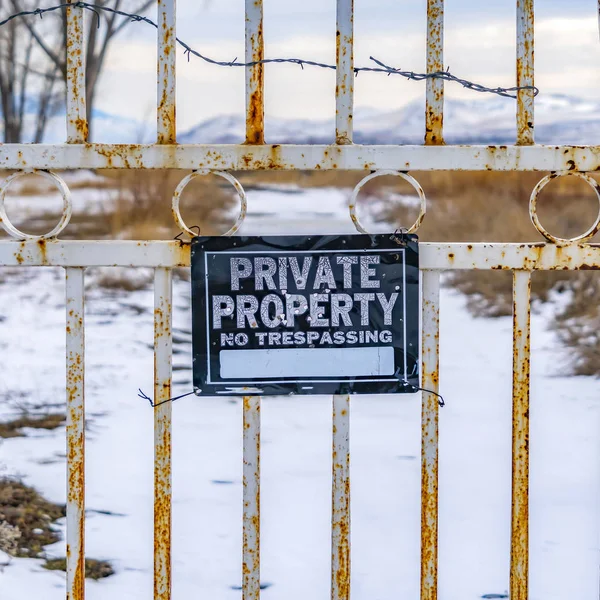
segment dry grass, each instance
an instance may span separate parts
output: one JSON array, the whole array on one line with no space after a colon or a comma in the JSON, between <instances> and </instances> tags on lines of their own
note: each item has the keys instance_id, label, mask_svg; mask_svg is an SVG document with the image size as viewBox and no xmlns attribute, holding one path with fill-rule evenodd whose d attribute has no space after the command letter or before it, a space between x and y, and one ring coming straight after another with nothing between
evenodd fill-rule
<instances>
[{"instance_id":1,"label":"dry grass","mask_svg":"<svg viewBox=\"0 0 600 600\"><path fill-rule=\"evenodd\" d=\"M64 414L60 413L50 413L42 415L33 415L24 413L14 420L4 422L0 422L0 438L8 438L21 437L25 436L23 429L28 428L53 430L63 425L66 418Z\"/></svg>"},{"instance_id":2,"label":"dry grass","mask_svg":"<svg viewBox=\"0 0 600 600\"><path fill-rule=\"evenodd\" d=\"M35 173L28 173L21 177L12 184L10 188L11 192L17 192L21 196L33 196L44 195L56 191L56 187L47 179ZM91 187L98 189L103 189L110 188L112 184L110 180L96 175L89 171L84 172L90 177L72 177L73 171L70 172L58 172L58 175L65 179L70 190L87 189ZM0 180L4 180L17 171L5 170L0 170Z\"/></svg>"},{"instance_id":3,"label":"dry grass","mask_svg":"<svg viewBox=\"0 0 600 600\"><path fill-rule=\"evenodd\" d=\"M74 181L69 183L70 190L90 188L104 190L107 195L100 212L86 213L74 212L69 225L61 235L62 239L133 239L138 240L171 239L180 232L175 223L171 211L171 202L173 193L178 184L187 173L176 170L112 170L97 172L99 178L90 183ZM204 235L217 235L229 228L224 210L237 201L235 191L226 181L214 176L198 177L185 190L181 203L181 212L188 226L198 225ZM47 211L30 218L22 228L33 234L40 234L52 229L61 216L55 211ZM13 191L20 196L46 194L52 191L52 186L38 176L25 177Z\"/></svg>"},{"instance_id":4,"label":"dry grass","mask_svg":"<svg viewBox=\"0 0 600 600\"><path fill-rule=\"evenodd\" d=\"M155 171L119 170L101 172L107 179L112 181L118 194L112 208L106 216L109 229L109 236L140 240L161 239L171 239L179 233L171 212L171 203L173 192L186 173L177 170ZM223 213L234 201L234 190L226 181L214 176L198 177L190 183L184 192L180 206L182 215L189 227L198 226L204 235L217 235L228 228L225 223Z\"/></svg>"},{"instance_id":5,"label":"dry grass","mask_svg":"<svg viewBox=\"0 0 600 600\"><path fill-rule=\"evenodd\" d=\"M106 267L100 267L90 270L88 282L91 287L99 287L108 290L115 291L132 292L148 288L152 283L154 279L154 274L153 269L144 268Z\"/></svg>"},{"instance_id":6,"label":"dry grass","mask_svg":"<svg viewBox=\"0 0 600 600\"><path fill-rule=\"evenodd\" d=\"M253 185L260 185L264 184L273 185L297 185L304 188L329 187L352 188L364 177L369 174L369 171L322 170L315 170L313 171L245 171L235 172L234 174L240 181L245 189L251 189Z\"/></svg>"},{"instance_id":7,"label":"dry grass","mask_svg":"<svg viewBox=\"0 0 600 600\"><path fill-rule=\"evenodd\" d=\"M573 373L579 375L600 375L600 281L598 273L582 272L571 282L570 288L572 297L564 310L558 317L554 325L558 335L566 348L570 349L569 356L569 362Z\"/></svg>"},{"instance_id":8,"label":"dry grass","mask_svg":"<svg viewBox=\"0 0 600 600\"><path fill-rule=\"evenodd\" d=\"M18 557L39 557L43 552L43 547L56 542L60 540L60 534L52 528L52 522L65 516L65 507L48 501L44 498L34 489L18 481L6 477L0 479L0 522L4 521L20 531L20 537L16 546L11 554Z\"/></svg>"},{"instance_id":9,"label":"dry grass","mask_svg":"<svg viewBox=\"0 0 600 600\"><path fill-rule=\"evenodd\" d=\"M114 570L111 564L107 561L85 558L85 577L90 579L97 580L108 577L114 574ZM43 565L44 569L66 571L66 558L55 558L53 559L47 559Z\"/></svg>"},{"instance_id":10,"label":"dry grass","mask_svg":"<svg viewBox=\"0 0 600 600\"><path fill-rule=\"evenodd\" d=\"M0 479L0 517L1 549L12 556L27 558L45 558L43 567L50 570L66 570L66 559L62 558L46 559L44 555L44 546L58 542L61 534L53 528L53 522L64 517L66 513L65 506L52 503L45 499L33 488L13 479L4 477ZM108 561L85 558L85 576L96 580L110 576L115 572Z\"/></svg>"}]
</instances>

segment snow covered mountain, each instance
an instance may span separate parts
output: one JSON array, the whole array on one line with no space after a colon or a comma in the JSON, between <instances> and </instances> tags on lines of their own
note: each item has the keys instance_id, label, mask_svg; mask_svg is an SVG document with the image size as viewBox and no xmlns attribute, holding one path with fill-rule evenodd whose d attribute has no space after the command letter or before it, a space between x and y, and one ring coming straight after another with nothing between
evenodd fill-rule
<instances>
[{"instance_id":1,"label":"snow covered mountain","mask_svg":"<svg viewBox=\"0 0 600 600\"><path fill-rule=\"evenodd\" d=\"M447 143L496 144L513 144L516 133L515 117L516 103L512 98L488 97L471 100L447 99L445 105L445 135ZM600 102L585 100L563 95L540 95L536 100L536 139L538 143L575 144L600 144ZM419 100L410 103L398 110L387 112L370 109L357 109L354 120L355 126L355 143L375 144L422 143L425 129L424 118L424 103ZM268 143L332 143L334 129L334 120L279 119L266 117L266 138ZM180 143L234 143L243 141L245 124L243 115L216 117L202 122L179 136Z\"/></svg>"},{"instance_id":2,"label":"snow covered mountain","mask_svg":"<svg viewBox=\"0 0 600 600\"><path fill-rule=\"evenodd\" d=\"M454 144L513 144L516 136L515 116L516 100L488 95L468 100L447 98L445 103L444 124L446 142ZM570 96L540 94L536 100L536 142L551 144L600 144L600 101L582 99ZM424 101L416 100L395 111L381 111L370 108L357 108L354 116L355 132L354 139L356 143L375 144L422 144L424 134ZM334 135L334 120L270 118L266 116L266 139L268 143L331 143ZM94 141L106 143L151 143L154 139L154 125L97 110L94 117L93 132ZM178 138L179 143L240 143L244 141L245 117L240 114L219 116L208 119L185 131L179 131ZM60 143L66 139L65 115L54 116L50 121L45 141L49 143ZM34 131L33 114L26 130Z\"/></svg>"}]
</instances>

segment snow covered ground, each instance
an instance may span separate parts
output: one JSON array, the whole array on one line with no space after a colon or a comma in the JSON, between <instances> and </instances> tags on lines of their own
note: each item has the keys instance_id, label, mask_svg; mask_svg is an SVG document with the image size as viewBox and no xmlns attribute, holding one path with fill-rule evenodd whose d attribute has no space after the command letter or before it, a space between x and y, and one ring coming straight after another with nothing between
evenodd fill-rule
<instances>
[{"instance_id":1,"label":"snow covered ground","mask_svg":"<svg viewBox=\"0 0 600 600\"><path fill-rule=\"evenodd\" d=\"M447 404L440 412L440 599L474 600L488 594L503 594L508 589L511 445L511 319L475 319L467 313L463 296L444 289L441 310L441 389ZM152 290L118 293L89 288L86 310L87 509L86 544L89 557L109 559L117 574L100 582L86 581L88 600L152 598L153 409L137 396L137 388L152 392ZM596 379L562 377L564 357L546 326L551 306L532 315L531 496L531 600L597 599L599 586L600 396ZM352 399L352 595L354 600L418 599L419 584L420 466L420 394L400 396L365 396ZM263 400L261 518L262 577L265 599L329 598L331 471L331 399L325 396ZM173 404L173 598L239 599L241 574L242 418L240 400L188 398ZM64 403L64 273L58 268L0 270L0 396L11 397L26 391L28 403ZM300 192L250 191L245 233L352 232L342 192L331 189ZM19 475L54 501L65 503L65 428L6 440L0 446L0 461L6 474ZM45 571L38 560L15 559L0 572L1 600L64 599L65 574ZM188 283L177 279L174 292L174 394L191 390L190 304ZM65 556L64 541L47 549L50 555ZM6 401L0 408L3 418L16 409Z\"/></svg>"}]
</instances>

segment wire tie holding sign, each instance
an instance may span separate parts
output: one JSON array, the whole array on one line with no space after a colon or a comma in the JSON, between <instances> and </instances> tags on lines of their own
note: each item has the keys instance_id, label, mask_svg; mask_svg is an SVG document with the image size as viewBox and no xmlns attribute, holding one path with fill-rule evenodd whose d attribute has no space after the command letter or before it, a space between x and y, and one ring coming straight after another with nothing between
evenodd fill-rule
<instances>
[{"instance_id":1,"label":"wire tie holding sign","mask_svg":"<svg viewBox=\"0 0 600 600\"><path fill-rule=\"evenodd\" d=\"M190 392L174 397L164 400L160 402L156 403L147 395L140 389L138 391L138 397L148 401L153 408L157 407L168 402L173 402L179 399L195 394L195 391Z\"/></svg>"},{"instance_id":2,"label":"wire tie holding sign","mask_svg":"<svg viewBox=\"0 0 600 600\"><path fill-rule=\"evenodd\" d=\"M176 235L173 239L176 241L178 241L183 244L189 244L192 242L187 240L184 240L180 237L186 232L182 231L180 233ZM189 229L192 230L197 230L197 235L200 236L200 227L196 225L194 226L190 226Z\"/></svg>"},{"instance_id":3,"label":"wire tie holding sign","mask_svg":"<svg viewBox=\"0 0 600 600\"><path fill-rule=\"evenodd\" d=\"M407 385L411 387L415 392L420 391L432 394L438 398L438 403L440 407L444 407L445 405L445 401L442 395L438 393L428 389L412 385L407 383Z\"/></svg>"},{"instance_id":4,"label":"wire tie holding sign","mask_svg":"<svg viewBox=\"0 0 600 600\"><path fill-rule=\"evenodd\" d=\"M402 247L406 247L409 241L408 233L408 229L404 228L397 228L394 232L389 239L397 244Z\"/></svg>"}]
</instances>

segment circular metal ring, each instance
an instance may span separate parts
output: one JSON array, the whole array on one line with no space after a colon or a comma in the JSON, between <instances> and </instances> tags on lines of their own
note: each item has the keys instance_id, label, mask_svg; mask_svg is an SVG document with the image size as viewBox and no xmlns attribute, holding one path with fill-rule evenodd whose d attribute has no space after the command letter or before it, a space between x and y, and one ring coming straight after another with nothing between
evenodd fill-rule
<instances>
[{"instance_id":1,"label":"circular metal ring","mask_svg":"<svg viewBox=\"0 0 600 600\"><path fill-rule=\"evenodd\" d=\"M350 216L356 228L359 233L369 233L362 225L358 217L356 210L357 199L360 191L365 184L374 178L387 175L399 176L410 184L416 191L419 197L420 203L420 211L416 221L411 227L407 229L407 233L414 233L420 226L426 213L426 196L420 184L410 175L406 173L394 170L381 170L370 174L361 180L354 189L349 201L349 208Z\"/></svg>"},{"instance_id":2,"label":"circular metal ring","mask_svg":"<svg viewBox=\"0 0 600 600\"><path fill-rule=\"evenodd\" d=\"M544 187L552 180L558 177L567 176L575 176L586 181L595 192L600 205L600 185L596 180L586 173L573 171L551 173L539 181L533 190L530 198L529 207L529 212L531 220L534 226L542 236L551 242L559 244L565 244L578 242L587 240L594 236L600 229L600 209L597 217L594 223L587 231L580 235L570 239L557 237L548 232L541 224L537 215L537 202L539 194Z\"/></svg>"},{"instance_id":3,"label":"circular metal ring","mask_svg":"<svg viewBox=\"0 0 600 600\"><path fill-rule=\"evenodd\" d=\"M179 207L181 195L188 184L197 177L211 174L219 176L225 179L231 183L235 189L240 199L240 211L235 224L222 236L232 236L239 230L246 216L247 208L247 200L245 192L239 181L229 173L221 171L200 170L196 170L185 177L178 185L173 195L172 202L172 211L176 224L191 237L196 237L200 232L197 233L188 228L181 215Z\"/></svg>"},{"instance_id":4,"label":"circular metal ring","mask_svg":"<svg viewBox=\"0 0 600 600\"><path fill-rule=\"evenodd\" d=\"M28 170L15 173L7 178L0 187L0 223L7 233L13 237L22 240L35 240L53 238L63 231L70 221L72 213L72 206L71 193L65 181L56 174L50 171L40 170ZM5 205L5 196L12 182L27 174L34 174L42 176L49 180L57 187L63 198L63 206L62 215L58 223L50 232L40 235L34 235L25 233L14 226L7 215Z\"/></svg>"}]
</instances>

